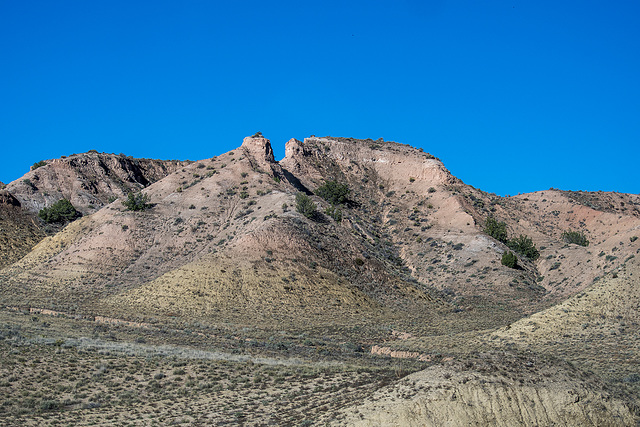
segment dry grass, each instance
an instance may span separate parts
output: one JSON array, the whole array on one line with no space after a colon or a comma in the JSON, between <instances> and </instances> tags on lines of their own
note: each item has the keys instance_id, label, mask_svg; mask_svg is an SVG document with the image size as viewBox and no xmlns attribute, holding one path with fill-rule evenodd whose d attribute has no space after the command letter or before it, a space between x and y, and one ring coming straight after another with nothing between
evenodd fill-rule
<instances>
[{"instance_id":1,"label":"dry grass","mask_svg":"<svg viewBox=\"0 0 640 427\"><path fill-rule=\"evenodd\" d=\"M202 425L242 424L247 425L297 425L331 419L339 409L362 400L381 387L418 368L418 364L381 363L376 359L368 360L357 356L312 360L289 356L286 350L276 351L278 357L233 354L237 349L216 352L199 349L195 346L157 346L153 344L128 341L139 331L133 330L94 331L92 338L79 339L68 335L90 333L90 322L4 312L1 326L0 357L3 361L0 371L0 423L7 425L165 425L179 423ZM150 340L167 341L157 333L144 335ZM188 341L189 332L183 331L181 341Z\"/></svg>"}]
</instances>

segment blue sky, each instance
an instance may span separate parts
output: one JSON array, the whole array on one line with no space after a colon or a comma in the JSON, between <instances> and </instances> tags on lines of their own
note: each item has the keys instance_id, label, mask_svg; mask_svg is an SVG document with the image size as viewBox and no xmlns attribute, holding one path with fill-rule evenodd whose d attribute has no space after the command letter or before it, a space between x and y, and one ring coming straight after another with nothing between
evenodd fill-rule
<instances>
[{"instance_id":1,"label":"blue sky","mask_svg":"<svg viewBox=\"0 0 640 427\"><path fill-rule=\"evenodd\" d=\"M640 192L640 25L640 3L632 1L415 1L411 0L338 2L262 1L24 1L0 1L0 181L7 183L22 176L34 162L92 149L149 158L198 160L239 147L243 137L260 131L271 140L277 157L284 156L284 143L292 137L302 139L312 134L391 140L420 147L442 159L451 172L470 185L502 195L556 188L571 190Z\"/></svg>"}]
</instances>

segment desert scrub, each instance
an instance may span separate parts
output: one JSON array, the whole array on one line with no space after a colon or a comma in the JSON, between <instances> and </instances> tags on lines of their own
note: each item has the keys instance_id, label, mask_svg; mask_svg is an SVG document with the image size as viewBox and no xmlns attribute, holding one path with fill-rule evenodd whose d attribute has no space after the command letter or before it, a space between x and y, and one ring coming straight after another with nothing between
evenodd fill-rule
<instances>
[{"instance_id":1,"label":"desert scrub","mask_svg":"<svg viewBox=\"0 0 640 427\"><path fill-rule=\"evenodd\" d=\"M569 230L563 232L561 237L564 242L571 244L575 244L586 247L590 244L583 232L577 231L573 231Z\"/></svg>"},{"instance_id":2,"label":"desert scrub","mask_svg":"<svg viewBox=\"0 0 640 427\"><path fill-rule=\"evenodd\" d=\"M317 213L316 207L310 197L303 193L300 192L296 194L296 211L301 214L310 219L314 218Z\"/></svg>"},{"instance_id":3,"label":"desert scrub","mask_svg":"<svg viewBox=\"0 0 640 427\"><path fill-rule=\"evenodd\" d=\"M48 208L44 208L38 212L38 216L47 223L62 223L72 221L78 217L79 215L74 206L66 199L61 199Z\"/></svg>"},{"instance_id":4,"label":"desert scrub","mask_svg":"<svg viewBox=\"0 0 640 427\"><path fill-rule=\"evenodd\" d=\"M346 184L339 183L334 180L326 182L316 190L316 194L325 200L333 205L337 205L342 204L346 202L350 191Z\"/></svg>"},{"instance_id":5,"label":"desert scrub","mask_svg":"<svg viewBox=\"0 0 640 427\"><path fill-rule=\"evenodd\" d=\"M495 218L491 217L487 217L485 223L485 227L484 231L486 234L503 243L507 242L507 237L506 222L498 222Z\"/></svg>"},{"instance_id":6,"label":"desert scrub","mask_svg":"<svg viewBox=\"0 0 640 427\"><path fill-rule=\"evenodd\" d=\"M140 192L137 193L129 192L126 200L121 203L129 210L134 211L142 211L150 208L151 204L148 203L149 199L148 195Z\"/></svg>"},{"instance_id":7,"label":"desert scrub","mask_svg":"<svg viewBox=\"0 0 640 427\"><path fill-rule=\"evenodd\" d=\"M502 265L504 265L508 267L513 269L517 268L517 258L515 254L514 255L511 251L507 251L503 253L501 261Z\"/></svg>"},{"instance_id":8,"label":"desert scrub","mask_svg":"<svg viewBox=\"0 0 640 427\"><path fill-rule=\"evenodd\" d=\"M341 222L342 220L342 210L334 205L330 205L332 206L326 208L325 210L325 214L329 216L335 220L337 222Z\"/></svg>"},{"instance_id":9,"label":"desert scrub","mask_svg":"<svg viewBox=\"0 0 640 427\"><path fill-rule=\"evenodd\" d=\"M40 161L35 163L31 166L31 170L35 170L36 169L47 165L47 162L43 160Z\"/></svg>"},{"instance_id":10,"label":"desert scrub","mask_svg":"<svg viewBox=\"0 0 640 427\"><path fill-rule=\"evenodd\" d=\"M513 250L519 253L532 260L536 260L540 256L539 252L533 243L531 238L524 235L520 235L520 236L507 242L507 246Z\"/></svg>"}]
</instances>

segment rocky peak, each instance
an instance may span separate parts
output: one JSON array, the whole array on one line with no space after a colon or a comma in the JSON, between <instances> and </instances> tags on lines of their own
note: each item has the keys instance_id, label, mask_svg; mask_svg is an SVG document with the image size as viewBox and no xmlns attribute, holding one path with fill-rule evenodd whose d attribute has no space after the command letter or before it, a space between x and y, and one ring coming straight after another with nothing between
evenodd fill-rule
<instances>
[{"instance_id":1,"label":"rocky peak","mask_svg":"<svg viewBox=\"0 0 640 427\"><path fill-rule=\"evenodd\" d=\"M262 163L264 162L269 163L275 163L275 160L272 147L269 140L263 137L259 132L253 136L244 138L241 148L244 150L247 155L253 157L257 162Z\"/></svg>"},{"instance_id":2,"label":"rocky peak","mask_svg":"<svg viewBox=\"0 0 640 427\"><path fill-rule=\"evenodd\" d=\"M286 142L285 147L285 158L290 158L295 157L299 155L309 155L309 150L306 150L307 146L306 146L300 141L294 138L292 138Z\"/></svg>"},{"instance_id":3,"label":"rocky peak","mask_svg":"<svg viewBox=\"0 0 640 427\"><path fill-rule=\"evenodd\" d=\"M308 157L314 157L324 164L328 160L334 162L344 169L349 169L354 163L370 168L385 177L402 185L412 179L429 186L455 183L455 179L445 167L440 160L425 152L406 145L380 140L333 137L310 137L301 142L295 139L289 140L285 147L285 157L280 163L288 170L299 173L306 173L311 176L319 179L319 174L309 170L314 168L314 162L309 162Z\"/></svg>"}]
</instances>

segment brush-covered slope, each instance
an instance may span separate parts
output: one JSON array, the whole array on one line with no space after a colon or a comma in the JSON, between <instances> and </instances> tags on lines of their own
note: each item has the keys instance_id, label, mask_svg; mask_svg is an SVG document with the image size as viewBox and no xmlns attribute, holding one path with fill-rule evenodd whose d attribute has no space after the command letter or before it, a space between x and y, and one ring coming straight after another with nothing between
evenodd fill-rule
<instances>
[{"instance_id":1,"label":"brush-covered slope","mask_svg":"<svg viewBox=\"0 0 640 427\"><path fill-rule=\"evenodd\" d=\"M206 338L217 328L230 331L228 340L241 343L286 332L300 342L299 350L307 352L316 339L371 349L371 354L356 353L372 363L390 364L389 356L408 357L425 369L383 389L369 400L344 410L340 424L389 425L633 425L639 410L625 396L638 391L638 333L640 230L640 198L634 195L548 191L503 198L470 187L451 175L439 159L412 147L391 142L327 137L288 141L284 160L275 161L269 140L258 135L246 138L239 148L213 158L178 165L154 182L128 181L148 197L148 209L132 212L123 205L125 189L112 180L109 189L122 188L121 198L75 221L40 242L28 254L0 271L0 305L29 307L142 321L163 331L169 325L189 323L188 333ZM531 260L519 254L517 270L500 264L508 246L484 233L487 217L504 222L510 239L524 234L532 239L541 255ZM334 181L351 189L335 207L321 197L321 186ZM20 203L30 203L35 212L45 189L30 199L6 195L3 209L20 209ZM296 210L296 195L308 194L318 213L305 216ZM590 240L587 247L565 242L563 232L580 231ZM46 173L50 163L31 172ZM101 159L95 152L83 159ZM85 182L77 177L64 182Z\"/></svg>"},{"instance_id":2,"label":"brush-covered slope","mask_svg":"<svg viewBox=\"0 0 640 427\"><path fill-rule=\"evenodd\" d=\"M32 215L23 211L18 200L5 190L0 190L0 269L16 261L26 254L44 237L44 232L42 231L38 220Z\"/></svg>"},{"instance_id":3,"label":"brush-covered slope","mask_svg":"<svg viewBox=\"0 0 640 427\"><path fill-rule=\"evenodd\" d=\"M402 281L404 272L395 262L366 255L367 247L348 220L338 223L325 216L313 221L295 212L295 188L274 159L268 140L248 137L240 148L218 157L187 165L144 190L153 206L143 212L130 212L118 200L94 214L77 220L55 236L45 239L27 256L1 273L12 292L5 292L5 304L29 303L53 308L119 314L187 315L196 317L268 319L280 316L292 318L298 313L314 313L327 319L337 316L371 315L393 306L420 307L423 313L436 304L426 291ZM392 259L394 248L384 248Z\"/></svg>"},{"instance_id":4,"label":"brush-covered slope","mask_svg":"<svg viewBox=\"0 0 640 427\"><path fill-rule=\"evenodd\" d=\"M564 362L523 354L487 354L463 361L437 366L412 374L393 384L379 390L370 398L359 404L341 410L341 417L333 425L368 426L468 426L472 425L493 426L606 426L635 425L637 419L632 410L625 401L604 390L606 386L595 378L581 372Z\"/></svg>"},{"instance_id":5,"label":"brush-covered slope","mask_svg":"<svg viewBox=\"0 0 640 427\"><path fill-rule=\"evenodd\" d=\"M524 270L511 270L500 265L500 259L505 247L482 232L485 218L491 212L480 208L486 204L469 204L464 196L471 195L475 200L486 199L489 207L489 196L463 183L452 175L436 157L412 147L392 142L327 137L323 138L308 138L303 142L292 140L286 144L286 157L281 162L284 169L299 178L304 187L314 190L328 179L347 183L352 190L354 205L349 211L353 227L366 241L388 245L397 253L397 262L418 286L438 289L455 298L456 310L472 310L486 304L490 306L505 304L510 308L527 311L535 308L544 294L544 289L536 283L537 272L535 266L523 260ZM519 286L511 285L516 280Z\"/></svg>"},{"instance_id":6,"label":"brush-covered slope","mask_svg":"<svg viewBox=\"0 0 640 427\"><path fill-rule=\"evenodd\" d=\"M151 202L150 208L140 212L127 211L119 200L69 225L58 234L43 241L29 255L0 273L9 290L2 295L5 303L120 315L188 316L221 319L245 319L249 322L283 321L304 314L327 320L394 315L414 326L438 313L461 313L459 317L474 318L477 327L500 326L541 309L565 294L575 293L618 265L616 256L631 254L630 238L639 224L632 195L618 203L626 209L614 212L600 207L604 201L586 203L557 190L503 199L470 187L451 175L439 159L414 148L392 142L327 137L288 141L284 160L276 163L269 141L258 135L244 139L242 147L217 157L186 164L143 190ZM506 246L483 233L485 220L489 215L506 222L511 238L521 234L531 236L543 255L538 260L519 259L520 269L509 269L499 262ZM346 184L351 192L341 206L341 222L329 213L330 204L313 193L328 180ZM297 192L309 193L320 212L310 220L295 210ZM584 230L592 242L587 248L562 242L562 230ZM83 161L102 161L100 155L91 152ZM51 163L30 173L54 167Z\"/></svg>"},{"instance_id":7,"label":"brush-covered slope","mask_svg":"<svg viewBox=\"0 0 640 427\"><path fill-rule=\"evenodd\" d=\"M535 263L539 274L539 284L545 287L551 300L558 301L589 287L601 277L620 268L628 257L635 255L640 243L636 239L640 234L640 195L599 192L595 193L558 191L560 190L549 190L500 199L494 204L495 216L505 221L512 235L525 234L531 236L540 250L540 259ZM562 234L568 231L577 231L583 233L589 241L588 246L569 244L563 239Z\"/></svg>"},{"instance_id":8,"label":"brush-covered slope","mask_svg":"<svg viewBox=\"0 0 640 427\"><path fill-rule=\"evenodd\" d=\"M109 203L110 198L121 197L132 191L138 191L146 186L163 178L181 166L183 162L146 159L135 159L122 154L118 155L92 151L61 158L43 161L41 166L34 168L22 177L8 184L6 188L21 204L26 211L37 214L42 208L47 207L64 197L71 202L75 208L85 214L92 213Z\"/></svg>"},{"instance_id":9,"label":"brush-covered slope","mask_svg":"<svg viewBox=\"0 0 640 427\"><path fill-rule=\"evenodd\" d=\"M556 355L571 361L581 368L595 372L613 385L626 387L635 393L640 392L640 302L640 249L640 243L635 241L635 253L624 260L615 273L608 274L593 285L563 302L498 330L485 338L490 342L530 349L539 353Z\"/></svg>"},{"instance_id":10,"label":"brush-covered slope","mask_svg":"<svg viewBox=\"0 0 640 427\"><path fill-rule=\"evenodd\" d=\"M48 207L63 198L69 199L76 209L85 215L93 213L113 199L139 189L164 177L181 165L181 162L140 159L91 151L90 153L76 154L58 159L47 160L34 165L33 169L21 178L6 185L0 185L3 189L0 199L0 268L5 266L23 257L47 234L52 234L60 229L58 225L51 226L43 223L36 214L43 208Z\"/></svg>"}]
</instances>

